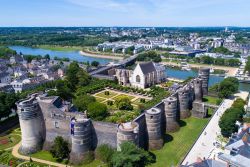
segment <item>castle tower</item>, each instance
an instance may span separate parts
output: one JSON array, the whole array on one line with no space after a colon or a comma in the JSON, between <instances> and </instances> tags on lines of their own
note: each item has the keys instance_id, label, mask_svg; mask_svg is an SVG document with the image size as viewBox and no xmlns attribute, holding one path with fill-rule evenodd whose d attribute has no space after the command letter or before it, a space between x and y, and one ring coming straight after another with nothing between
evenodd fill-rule
<instances>
[{"instance_id":1,"label":"castle tower","mask_svg":"<svg viewBox=\"0 0 250 167\"><path fill-rule=\"evenodd\" d=\"M71 157L70 155L71 162L77 163L81 162L82 158L84 157L84 153L85 153L89 152L92 148L92 131L91 120L87 118L86 118L82 115L80 115L71 120L71 138L72 142Z\"/></svg>"},{"instance_id":2,"label":"castle tower","mask_svg":"<svg viewBox=\"0 0 250 167\"><path fill-rule=\"evenodd\" d=\"M202 80L198 78L194 79L194 86L195 100L196 101L202 102L203 93L202 88Z\"/></svg>"},{"instance_id":3,"label":"castle tower","mask_svg":"<svg viewBox=\"0 0 250 167\"><path fill-rule=\"evenodd\" d=\"M182 88L182 89L178 91L179 104L180 114L180 119L184 119L190 117L191 114L189 110L190 106L190 96L189 89L186 87Z\"/></svg>"},{"instance_id":4,"label":"castle tower","mask_svg":"<svg viewBox=\"0 0 250 167\"><path fill-rule=\"evenodd\" d=\"M199 71L199 78L203 79L202 80L202 87L203 95L208 95L208 84L209 80L210 70L209 68L200 68Z\"/></svg>"},{"instance_id":5,"label":"castle tower","mask_svg":"<svg viewBox=\"0 0 250 167\"><path fill-rule=\"evenodd\" d=\"M169 97L163 100L165 108L166 124L166 132L174 132L178 130L179 128L179 126L176 120L177 110L177 98L173 97Z\"/></svg>"},{"instance_id":6,"label":"castle tower","mask_svg":"<svg viewBox=\"0 0 250 167\"><path fill-rule=\"evenodd\" d=\"M117 138L117 150L120 150L120 144L121 144L126 141L131 142L138 146L139 144L139 135L138 137L139 129L139 124L135 122L128 122L126 123L122 123L118 125Z\"/></svg>"},{"instance_id":7,"label":"castle tower","mask_svg":"<svg viewBox=\"0 0 250 167\"><path fill-rule=\"evenodd\" d=\"M148 137L149 141L148 142L148 148L151 150L158 150L162 148L163 144L162 134L161 129L161 110L158 108L152 108L148 110L147 109L145 113L147 129Z\"/></svg>"},{"instance_id":8,"label":"castle tower","mask_svg":"<svg viewBox=\"0 0 250 167\"><path fill-rule=\"evenodd\" d=\"M37 100L36 99L35 95L33 95L27 99L20 101L16 103L17 107L17 111L19 118L20 125L22 136L21 146L19 149L20 152L25 155L30 155L28 154L34 153L42 149L43 142L45 137L45 133L44 131L45 129L43 117Z\"/></svg>"},{"instance_id":9,"label":"castle tower","mask_svg":"<svg viewBox=\"0 0 250 167\"><path fill-rule=\"evenodd\" d=\"M193 107L192 110L192 116L200 118L205 118L207 115L207 111L208 113L207 109L202 101L203 96L202 85L202 79L198 78L197 78L195 79L194 80L194 87L195 97L195 101L193 101L192 106Z\"/></svg>"}]
</instances>

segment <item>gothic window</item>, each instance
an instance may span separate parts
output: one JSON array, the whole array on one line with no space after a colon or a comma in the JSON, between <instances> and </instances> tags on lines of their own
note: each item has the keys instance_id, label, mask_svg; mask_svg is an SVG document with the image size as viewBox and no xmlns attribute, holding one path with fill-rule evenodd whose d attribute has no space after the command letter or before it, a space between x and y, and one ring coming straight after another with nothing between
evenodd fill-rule
<instances>
[{"instance_id":1,"label":"gothic window","mask_svg":"<svg viewBox=\"0 0 250 167\"><path fill-rule=\"evenodd\" d=\"M136 82L140 83L140 76L138 74L136 77Z\"/></svg>"},{"instance_id":2,"label":"gothic window","mask_svg":"<svg viewBox=\"0 0 250 167\"><path fill-rule=\"evenodd\" d=\"M59 128L59 126L58 122L55 122L55 128Z\"/></svg>"}]
</instances>

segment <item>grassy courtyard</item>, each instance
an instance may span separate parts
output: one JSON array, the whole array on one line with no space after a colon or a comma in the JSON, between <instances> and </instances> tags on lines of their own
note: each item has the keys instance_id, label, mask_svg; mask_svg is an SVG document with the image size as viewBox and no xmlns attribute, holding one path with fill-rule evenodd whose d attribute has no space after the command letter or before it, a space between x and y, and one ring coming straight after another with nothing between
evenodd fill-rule
<instances>
[{"instance_id":1,"label":"grassy courtyard","mask_svg":"<svg viewBox=\"0 0 250 167\"><path fill-rule=\"evenodd\" d=\"M204 96L203 98L203 102L209 103L215 105L219 105L222 101L223 100L217 97L208 96Z\"/></svg>"},{"instance_id":2,"label":"grassy courtyard","mask_svg":"<svg viewBox=\"0 0 250 167\"><path fill-rule=\"evenodd\" d=\"M180 130L177 132L165 135L165 142L166 142L164 146L161 150L155 151L153 151L156 157L156 163L155 163L149 166L156 167L162 167L177 166L181 161L189 150L195 141L198 137L202 130L207 124L209 120L208 118L204 119L200 119L191 117L187 119L180 122L181 126ZM192 132L192 135L190 135L190 132Z\"/></svg>"},{"instance_id":3,"label":"grassy courtyard","mask_svg":"<svg viewBox=\"0 0 250 167\"><path fill-rule=\"evenodd\" d=\"M53 158L52 154L48 151L43 150L38 152L37 153L31 154L31 158L32 157L45 160L58 163L66 164L66 161L65 160L61 161L60 162L57 158Z\"/></svg>"}]
</instances>

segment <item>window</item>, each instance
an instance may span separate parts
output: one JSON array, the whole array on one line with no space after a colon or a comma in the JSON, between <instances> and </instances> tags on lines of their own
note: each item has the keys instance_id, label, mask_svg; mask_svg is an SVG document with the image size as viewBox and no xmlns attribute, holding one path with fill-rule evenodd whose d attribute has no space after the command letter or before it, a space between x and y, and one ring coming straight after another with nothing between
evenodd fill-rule
<instances>
[{"instance_id":1,"label":"window","mask_svg":"<svg viewBox=\"0 0 250 167\"><path fill-rule=\"evenodd\" d=\"M55 122L55 128L59 128L59 126L58 122Z\"/></svg>"},{"instance_id":2,"label":"window","mask_svg":"<svg viewBox=\"0 0 250 167\"><path fill-rule=\"evenodd\" d=\"M136 82L140 83L140 76L138 74L136 77Z\"/></svg>"}]
</instances>

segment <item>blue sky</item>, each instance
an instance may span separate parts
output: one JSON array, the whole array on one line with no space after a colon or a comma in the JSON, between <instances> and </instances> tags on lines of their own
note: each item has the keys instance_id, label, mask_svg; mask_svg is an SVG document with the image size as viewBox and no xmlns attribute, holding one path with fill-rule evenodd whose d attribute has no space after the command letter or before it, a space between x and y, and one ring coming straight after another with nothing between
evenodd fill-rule
<instances>
[{"instance_id":1,"label":"blue sky","mask_svg":"<svg viewBox=\"0 0 250 167\"><path fill-rule=\"evenodd\" d=\"M0 26L250 26L250 0L0 0Z\"/></svg>"}]
</instances>

